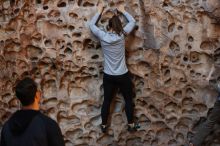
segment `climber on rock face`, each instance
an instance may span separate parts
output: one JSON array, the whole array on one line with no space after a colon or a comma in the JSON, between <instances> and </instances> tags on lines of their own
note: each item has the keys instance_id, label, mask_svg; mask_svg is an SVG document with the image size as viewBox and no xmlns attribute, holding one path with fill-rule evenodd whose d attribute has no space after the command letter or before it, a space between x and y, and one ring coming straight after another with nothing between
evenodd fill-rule
<instances>
[{"instance_id":1,"label":"climber on rock face","mask_svg":"<svg viewBox=\"0 0 220 146\"><path fill-rule=\"evenodd\" d=\"M114 10L114 15L109 19L107 29L108 27L108 31L104 31L97 27L96 24L100 16L102 15L104 8L102 3L99 3L98 7L98 11L95 15L91 20L89 26L92 32L100 41L104 56L104 74L103 78L104 94L104 99L101 111L101 115L102 121L101 128L102 132L106 132L108 126L107 125L111 101L112 101L114 92L116 88L119 88L124 98L125 102L125 108L128 124L128 131L134 131L138 128L137 124L134 124L133 117L134 112L133 101L133 95L134 95L132 87L132 82L126 65L125 52L125 36L131 32L134 29L136 21L128 12L126 12L123 5L120 5L119 8ZM127 23L124 28L122 25L122 23L118 15L118 11L122 13L128 21L128 25Z\"/></svg>"}]
</instances>

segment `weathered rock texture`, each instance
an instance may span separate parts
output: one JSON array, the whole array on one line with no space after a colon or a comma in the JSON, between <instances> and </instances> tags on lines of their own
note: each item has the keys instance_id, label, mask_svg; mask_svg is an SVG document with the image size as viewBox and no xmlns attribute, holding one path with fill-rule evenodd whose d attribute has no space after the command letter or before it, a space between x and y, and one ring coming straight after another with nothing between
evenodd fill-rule
<instances>
[{"instance_id":1,"label":"weathered rock texture","mask_svg":"<svg viewBox=\"0 0 220 146\"><path fill-rule=\"evenodd\" d=\"M16 0L12 1L0 0L0 7L0 122L1 126L19 106L14 94L13 89L17 80L25 76L30 75L35 79L43 93L42 110L58 122L62 130L67 146L82 146L86 145L95 146L102 145L115 146L176 146L183 145L190 137L203 118L216 100L216 91L207 83L206 79L213 63L218 67L220 50L220 0L123 0L108 2L107 8L116 6L121 3L126 5L126 9L137 19L137 26L132 34L128 36L126 41L127 61L129 69L133 75L133 82L135 87L136 95L134 99L136 106L135 114L141 125L140 131L131 134L126 131L126 119L124 111L124 101L120 94L116 95L112 111L111 126L108 134L103 135L99 128L100 120L100 109L103 99L102 77L103 73L103 57L99 42L91 33L88 27L89 21L96 11L97 0ZM206 145L210 145L220 143L216 135L218 128L207 140ZM110 11L106 11L99 25L105 26L108 18L112 15ZM219 74L218 69L214 73L213 78L217 78ZM212 56L217 57L214 61Z\"/></svg>"}]
</instances>

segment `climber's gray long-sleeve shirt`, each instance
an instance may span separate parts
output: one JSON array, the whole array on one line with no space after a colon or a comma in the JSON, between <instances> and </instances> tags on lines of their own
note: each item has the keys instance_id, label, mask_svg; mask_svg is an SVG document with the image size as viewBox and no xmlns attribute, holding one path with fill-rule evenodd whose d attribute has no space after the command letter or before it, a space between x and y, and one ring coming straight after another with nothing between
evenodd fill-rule
<instances>
[{"instance_id":1,"label":"climber's gray long-sleeve shirt","mask_svg":"<svg viewBox=\"0 0 220 146\"><path fill-rule=\"evenodd\" d=\"M104 73L108 74L109 75L120 75L124 74L128 71L125 60L125 41L123 33L120 37L118 34L110 32L106 32L102 30L98 27L97 28L96 23L100 15L100 13L96 13L94 17L91 20L89 26L94 35L97 36L101 43L101 46L103 50L104 58ZM123 28L126 34L128 34L132 31L135 26L135 19L127 12L122 13L124 14L128 21L128 24Z\"/></svg>"}]
</instances>

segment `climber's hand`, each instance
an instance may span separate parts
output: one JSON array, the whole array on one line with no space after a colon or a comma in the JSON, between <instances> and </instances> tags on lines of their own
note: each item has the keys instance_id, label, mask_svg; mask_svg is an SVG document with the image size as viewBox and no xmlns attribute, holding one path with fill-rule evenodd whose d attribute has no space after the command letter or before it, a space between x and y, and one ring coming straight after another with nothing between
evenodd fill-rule
<instances>
[{"instance_id":1,"label":"climber's hand","mask_svg":"<svg viewBox=\"0 0 220 146\"><path fill-rule=\"evenodd\" d=\"M104 6L102 2L99 2L98 7L98 12L101 13L103 12L104 8Z\"/></svg>"},{"instance_id":2,"label":"climber's hand","mask_svg":"<svg viewBox=\"0 0 220 146\"><path fill-rule=\"evenodd\" d=\"M125 12L125 8L124 5L121 4L117 9L119 9L117 10L123 13Z\"/></svg>"}]
</instances>

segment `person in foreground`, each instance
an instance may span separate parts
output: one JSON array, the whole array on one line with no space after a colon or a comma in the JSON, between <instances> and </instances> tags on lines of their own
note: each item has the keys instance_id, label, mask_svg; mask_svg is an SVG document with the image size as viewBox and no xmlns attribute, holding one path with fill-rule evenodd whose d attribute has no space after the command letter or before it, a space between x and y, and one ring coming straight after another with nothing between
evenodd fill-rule
<instances>
[{"instance_id":1,"label":"person in foreground","mask_svg":"<svg viewBox=\"0 0 220 146\"><path fill-rule=\"evenodd\" d=\"M133 101L133 97L132 82L126 65L125 56L125 36L131 32L135 26L136 21L129 13L125 11L124 6L121 5L117 11L121 12L125 16L128 21L127 25L123 29L122 23L118 15L118 13L113 15L108 22L108 32L101 30L99 27L95 26L103 12L104 8L101 2L98 6L98 12L93 17L90 22L89 26L92 32L100 41L104 56L104 74L103 78L104 94L104 99L101 111L101 116L102 120L101 129L104 134L108 128L107 123L109 114L110 106L116 87L120 89L124 98L125 102L125 110L127 118L128 124L128 131L135 131L139 128L137 124L134 124L133 117L134 112Z\"/></svg>"},{"instance_id":2,"label":"person in foreground","mask_svg":"<svg viewBox=\"0 0 220 146\"><path fill-rule=\"evenodd\" d=\"M2 129L0 146L64 146L64 140L60 129L58 125L55 121L48 117L44 115L39 111L40 107L39 105L41 98L41 93L37 89L37 84L30 78L27 77L20 81L19 81L15 88L16 95L22 105L22 109L15 112L10 118L4 125Z\"/></svg>"},{"instance_id":3,"label":"person in foreground","mask_svg":"<svg viewBox=\"0 0 220 146\"><path fill-rule=\"evenodd\" d=\"M206 121L199 127L196 133L192 139L189 143L189 146L201 146L206 137L208 136L213 129L214 125L220 122L220 82L218 78L217 81L211 82L210 81L210 85L214 87L218 92L218 94L217 99L214 105L212 110L210 112L208 116ZM211 70L208 78L207 79L208 81L211 75L214 70L214 65Z\"/></svg>"}]
</instances>

